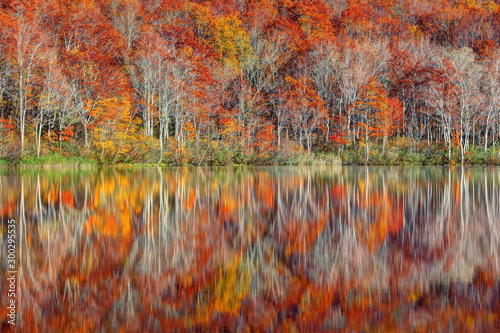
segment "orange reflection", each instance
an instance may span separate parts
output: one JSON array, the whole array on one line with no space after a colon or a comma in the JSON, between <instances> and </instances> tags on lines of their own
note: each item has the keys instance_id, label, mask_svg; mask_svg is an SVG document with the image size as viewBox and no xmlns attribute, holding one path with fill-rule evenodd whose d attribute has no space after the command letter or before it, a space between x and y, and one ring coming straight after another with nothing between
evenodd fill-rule
<instances>
[{"instance_id":1,"label":"orange reflection","mask_svg":"<svg viewBox=\"0 0 500 333\"><path fill-rule=\"evenodd\" d=\"M19 276L19 297L23 316L18 325L25 331L50 331L79 332L99 330L138 331L150 330L199 331L409 331L446 329L487 331L498 324L499 253L500 247L499 226L500 201L497 178L488 173L471 170L464 177L462 170L426 169L406 174L397 169L233 168L173 168L169 169L91 170L82 173L37 171L23 175L0 174L2 185L0 196L2 218L19 217L25 251L19 259L24 273Z\"/></svg>"}]
</instances>

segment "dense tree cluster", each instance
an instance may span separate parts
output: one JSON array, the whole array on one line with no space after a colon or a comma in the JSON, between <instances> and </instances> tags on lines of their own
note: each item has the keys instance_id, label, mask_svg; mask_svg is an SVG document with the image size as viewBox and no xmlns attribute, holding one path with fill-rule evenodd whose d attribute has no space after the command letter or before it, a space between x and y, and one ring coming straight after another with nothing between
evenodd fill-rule
<instances>
[{"instance_id":1,"label":"dense tree cluster","mask_svg":"<svg viewBox=\"0 0 500 333\"><path fill-rule=\"evenodd\" d=\"M447 160L465 161L472 150L481 147L486 152L500 140L500 1L464 0L296 0L207 1L195 0L49 0L27 1L5 0L0 6L0 157L41 155L53 152L70 155L87 153L103 162L136 161L190 163L260 162L285 160L297 152L359 152L367 162L375 152L385 157L390 147L398 146L408 153L432 147L441 149Z\"/></svg>"}]
</instances>

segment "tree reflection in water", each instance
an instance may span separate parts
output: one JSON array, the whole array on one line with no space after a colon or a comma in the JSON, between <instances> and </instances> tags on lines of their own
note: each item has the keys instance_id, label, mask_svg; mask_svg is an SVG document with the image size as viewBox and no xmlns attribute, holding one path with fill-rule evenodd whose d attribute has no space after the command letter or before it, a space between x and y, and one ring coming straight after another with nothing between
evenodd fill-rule
<instances>
[{"instance_id":1,"label":"tree reflection in water","mask_svg":"<svg viewBox=\"0 0 500 333\"><path fill-rule=\"evenodd\" d=\"M494 168L385 168L345 167L206 168L67 170L0 170L0 214L3 219L1 257L6 258L6 219L15 218L18 224L18 329L25 331L156 331L414 331L428 330L461 331L492 331L499 328L500 172ZM3 321L6 317L6 307L2 306L0 314ZM0 298L5 305L7 294L2 292ZM5 260L0 263L3 271L7 271Z\"/></svg>"}]
</instances>

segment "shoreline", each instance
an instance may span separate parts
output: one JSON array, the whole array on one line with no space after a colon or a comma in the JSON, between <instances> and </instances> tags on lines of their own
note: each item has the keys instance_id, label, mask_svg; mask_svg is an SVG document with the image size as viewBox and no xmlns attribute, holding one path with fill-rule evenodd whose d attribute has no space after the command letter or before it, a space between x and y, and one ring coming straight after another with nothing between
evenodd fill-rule
<instances>
[{"instance_id":1,"label":"shoreline","mask_svg":"<svg viewBox=\"0 0 500 333\"><path fill-rule=\"evenodd\" d=\"M229 155L221 159L209 158L202 161L192 156L185 159L166 158L162 163L155 162L133 161L132 158L116 162L99 160L83 156L65 156L57 153L53 153L36 157L27 155L21 158L0 158L0 168L77 168L126 167L168 167L191 166L316 166L500 166L500 155L497 147L491 148L487 151L474 147L463 161L459 158L458 152L454 152L451 159L440 149L433 149L425 151L411 151L404 149L391 149L382 154L378 149L370 152L369 160L365 159L364 153L358 150L344 150L335 152L318 152L307 155L300 151L296 151L291 155L285 156L277 154L269 156L265 159L259 159L251 154L236 157Z\"/></svg>"},{"instance_id":2,"label":"shoreline","mask_svg":"<svg viewBox=\"0 0 500 333\"><path fill-rule=\"evenodd\" d=\"M457 163L453 164L369 164L346 163L340 164L327 164L315 163L293 164L236 164L213 165L203 164L199 165L187 164L161 164L139 163L118 163L116 164L32 164L26 165L20 164L4 165L0 165L0 169L61 169L65 168L88 169L111 168L166 168L189 167L290 167L294 166L298 167L303 166L316 167L320 166L345 167L365 166L368 167L425 167L432 166L455 167L500 167L500 164L461 164Z\"/></svg>"}]
</instances>

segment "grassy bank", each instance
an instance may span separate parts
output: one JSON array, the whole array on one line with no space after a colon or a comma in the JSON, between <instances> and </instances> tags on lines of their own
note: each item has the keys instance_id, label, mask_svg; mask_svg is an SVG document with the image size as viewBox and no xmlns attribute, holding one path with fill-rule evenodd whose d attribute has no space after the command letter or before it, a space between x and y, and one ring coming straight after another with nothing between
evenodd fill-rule
<instances>
[{"instance_id":1,"label":"grassy bank","mask_svg":"<svg viewBox=\"0 0 500 333\"><path fill-rule=\"evenodd\" d=\"M459 149L452 150L451 161L445 148L433 146L413 147L394 145L384 150L378 145L373 145L370 149L367 160L366 150L362 147L338 149L334 152L313 153L309 154L303 151L282 151L264 155L246 154L238 150L214 151L201 157L194 153L167 156L161 160L157 157L145 160L137 160L129 159L115 163L103 162L89 157L73 156L64 156L58 153L52 153L38 157L34 156L26 156L14 160L10 159L0 158L0 166L27 167L80 166L108 166L112 165L123 166L172 166L187 165L198 166L251 165L457 165L461 162ZM473 147L465 154L464 165L500 165L500 148L493 147L486 150L482 147Z\"/></svg>"},{"instance_id":2,"label":"grassy bank","mask_svg":"<svg viewBox=\"0 0 500 333\"><path fill-rule=\"evenodd\" d=\"M369 152L368 160L366 160L366 153L363 149L353 150L346 150L340 153L343 164L356 165L451 165L461 165L461 157L459 149L452 150L451 159L449 158L447 150L443 147L429 146L421 147L417 148L413 147L392 147L383 152L381 147L375 145ZM500 165L500 149L496 147L489 148L485 151L483 147L473 147L465 153L464 165Z\"/></svg>"},{"instance_id":3,"label":"grassy bank","mask_svg":"<svg viewBox=\"0 0 500 333\"><path fill-rule=\"evenodd\" d=\"M39 157L33 156L26 156L16 160L0 159L0 166L30 167L51 166L49 167L58 166L97 166L98 162L92 159L83 157L75 156L63 156L57 153L52 153L47 155L43 155Z\"/></svg>"}]
</instances>

